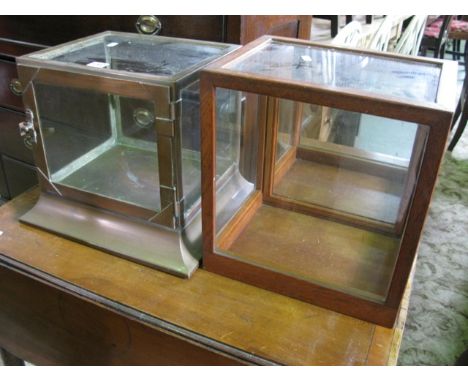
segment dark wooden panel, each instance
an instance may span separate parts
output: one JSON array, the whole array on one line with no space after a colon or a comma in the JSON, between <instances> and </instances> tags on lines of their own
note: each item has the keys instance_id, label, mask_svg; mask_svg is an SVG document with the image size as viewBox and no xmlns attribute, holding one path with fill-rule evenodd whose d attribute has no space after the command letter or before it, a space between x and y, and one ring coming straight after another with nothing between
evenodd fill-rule
<instances>
[{"instance_id":1,"label":"dark wooden panel","mask_svg":"<svg viewBox=\"0 0 468 382\"><path fill-rule=\"evenodd\" d=\"M107 30L130 32L137 32L135 26L138 16L124 16L0 16L0 37L38 44L55 45ZM162 24L161 35L217 41L223 41L223 16L210 16L198 15L196 16L157 16Z\"/></svg>"},{"instance_id":2,"label":"dark wooden panel","mask_svg":"<svg viewBox=\"0 0 468 382\"><path fill-rule=\"evenodd\" d=\"M14 198L25 191L29 189L38 183L38 181L35 168L32 166L17 160L10 158L6 156L2 156L3 164L10 195L9 194L10 198Z\"/></svg>"},{"instance_id":3,"label":"dark wooden panel","mask_svg":"<svg viewBox=\"0 0 468 382\"><path fill-rule=\"evenodd\" d=\"M25 365L24 361L18 358L14 355L2 348L0 348L0 366L23 366Z\"/></svg>"},{"instance_id":4,"label":"dark wooden panel","mask_svg":"<svg viewBox=\"0 0 468 382\"><path fill-rule=\"evenodd\" d=\"M21 97L14 95L11 91L9 87L10 82L12 78L17 78L16 64L13 62L4 60L0 60L0 106L9 107L19 110L23 109L23 106Z\"/></svg>"},{"instance_id":5,"label":"dark wooden panel","mask_svg":"<svg viewBox=\"0 0 468 382\"><path fill-rule=\"evenodd\" d=\"M311 23L311 16L304 16L289 15L285 16L241 16L240 27L235 26L235 28L240 30L240 37L239 42L233 41L244 45L264 35L273 35L277 36L307 39L310 39Z\"/></svg>"},{"instance_id":6,"label":"dark wooden panel","mask_svg":"<svg viewBox=\"0 0 468 382\"><path fill-rule=\"evenodd\" d=\"M7 185L6 178L3 168L3 163L1 155L0 156L0 206L1 204L1 199L9 199L9 194Z\"/></svg>"},{"instance_id":7,"label":"dark wooden panel","mask_svg":"<svg viewBox=\"0 0 468 382\"><path fill-rule=\"evenodd\" d=\"M208 348L200 346L157 328L137 322L117 313L33 279L4 266L0 266L0 345L19 357L38 365L236 365L240 362Z\"/></svg>"},{"instance_id":8,"label":"dark wooden panel","mask_svg":"<svg viewBox=\"0 0 468 382\"><path fill-rule=\"evenodd\" d=\"M4 59L8 61L14 61L16 57L36 51L43 48L40 46L34 46L26 44L14 42L13 41L5 40L0 37L0 59Z\"/></svg>"},{"instance_id":9,"label":"dark wooden panel","mask_svg":"<svg viewBox=\"0 0 468 382\"><path fill-rule=\"evenodd\" d=\"M18 124L26 118L23 113L18 112L3 108L0 107L0 153L30 164L34 163L32 150L26 148L23 142L23 138L19 135Z\"/></svg>"}]
</instances>

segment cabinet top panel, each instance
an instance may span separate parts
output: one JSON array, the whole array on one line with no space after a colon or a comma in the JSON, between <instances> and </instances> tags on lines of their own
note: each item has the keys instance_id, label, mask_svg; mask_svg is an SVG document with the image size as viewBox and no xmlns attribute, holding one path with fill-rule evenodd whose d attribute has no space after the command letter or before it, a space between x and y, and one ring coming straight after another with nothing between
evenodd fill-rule
<instances>
[{"instance_id":1,"label":"cabinet top panel","mask_svg":"<svg viewBox=\"0 0 468 382\"><path fill-rule=\"evenodd\" d=\"M126 74L126 76L136 74L161 77L166 80L179 78L234 49L235 45L158 36L148 36L136 34L115 32L105 32L100 34L67 43L22 57L18 62L38 66L43 63L60 66L63 70L80 67L87 72L91 71L99 73L103 71Z\"/></svg>"},{"instance_id":2,"label":"cabinet top panel","mask_svg":"<svg viewBox=\"0 0 468 382\"><path fill-rule=\"evenodd\" d=\"M251 74L258 76L305 83L323 86L340 90L360 90L370 93L421 102L436 102L438 90L442 69L442 62L428 62L397 56L393 57L368 51L357 51L303 43L271 39L226 64L223 68L233 71Z\"/></svg>"}]
</instances>

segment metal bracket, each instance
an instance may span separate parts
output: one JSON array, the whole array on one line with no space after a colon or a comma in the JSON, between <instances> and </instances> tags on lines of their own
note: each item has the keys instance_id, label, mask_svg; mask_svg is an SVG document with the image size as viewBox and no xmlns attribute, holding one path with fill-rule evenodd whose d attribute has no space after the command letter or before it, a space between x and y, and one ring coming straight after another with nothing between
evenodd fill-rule
<instances>
[{"instance_id":1,"label":"metal bracket","mask_svg":"<svg viewBox=\"0 0 468 382\"><path fill-rule=\"evenodd\" d=\"M25 145L28 149L32 149L33 145L37 143L37 134L34 128L34 117L33 113L30 109L26 109L25 113L26 115L26 121L20 122L19 125L19 131L20 135L23 139Z\"/></svg>"}]
</instances>

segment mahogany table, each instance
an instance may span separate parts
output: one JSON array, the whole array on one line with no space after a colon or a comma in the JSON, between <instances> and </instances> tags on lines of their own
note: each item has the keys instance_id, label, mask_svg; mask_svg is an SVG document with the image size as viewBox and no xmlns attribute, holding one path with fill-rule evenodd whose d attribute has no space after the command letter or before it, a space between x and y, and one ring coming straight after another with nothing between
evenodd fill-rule
<instances>
[{"instance_id":1,"label":"mahogany table","mask_svg":"<svg viewBox=\"0 0 468 382\"><path fill-rule=\"evenodd\" d=\"M395 364L406 313L406 305L401 309L399 321L394 329L384 328L213 274L200 268L189 281L143 266L20 223L17 218L32 206L37 197L35 188L0 207L0 342L4 363L18 364L23 360L40 365L265 365L378 365Z\"/></svg>"}]
</instances>

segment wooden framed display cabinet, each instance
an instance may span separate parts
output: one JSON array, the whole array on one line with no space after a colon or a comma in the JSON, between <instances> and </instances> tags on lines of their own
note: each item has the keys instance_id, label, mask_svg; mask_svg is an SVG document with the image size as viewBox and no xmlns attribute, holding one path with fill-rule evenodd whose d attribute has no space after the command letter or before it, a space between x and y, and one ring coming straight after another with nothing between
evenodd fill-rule
<instances>
[{"instance_id":1,"label":"wooden framed display cabinet","mask_svg":"<svg viewBox=\"0 0 468 382\"><path fill-rule=\"evenodd\" d=\"M393 326L415 256L446 142L454 107L456 64L446 61L332 47L300 40L264 36L204 68L201 75L203 267L207 270L384 326ZM240 205L226 217L226 205ZM238 192L232 192L233 178Z\"/></svg>"}]
</instances>

